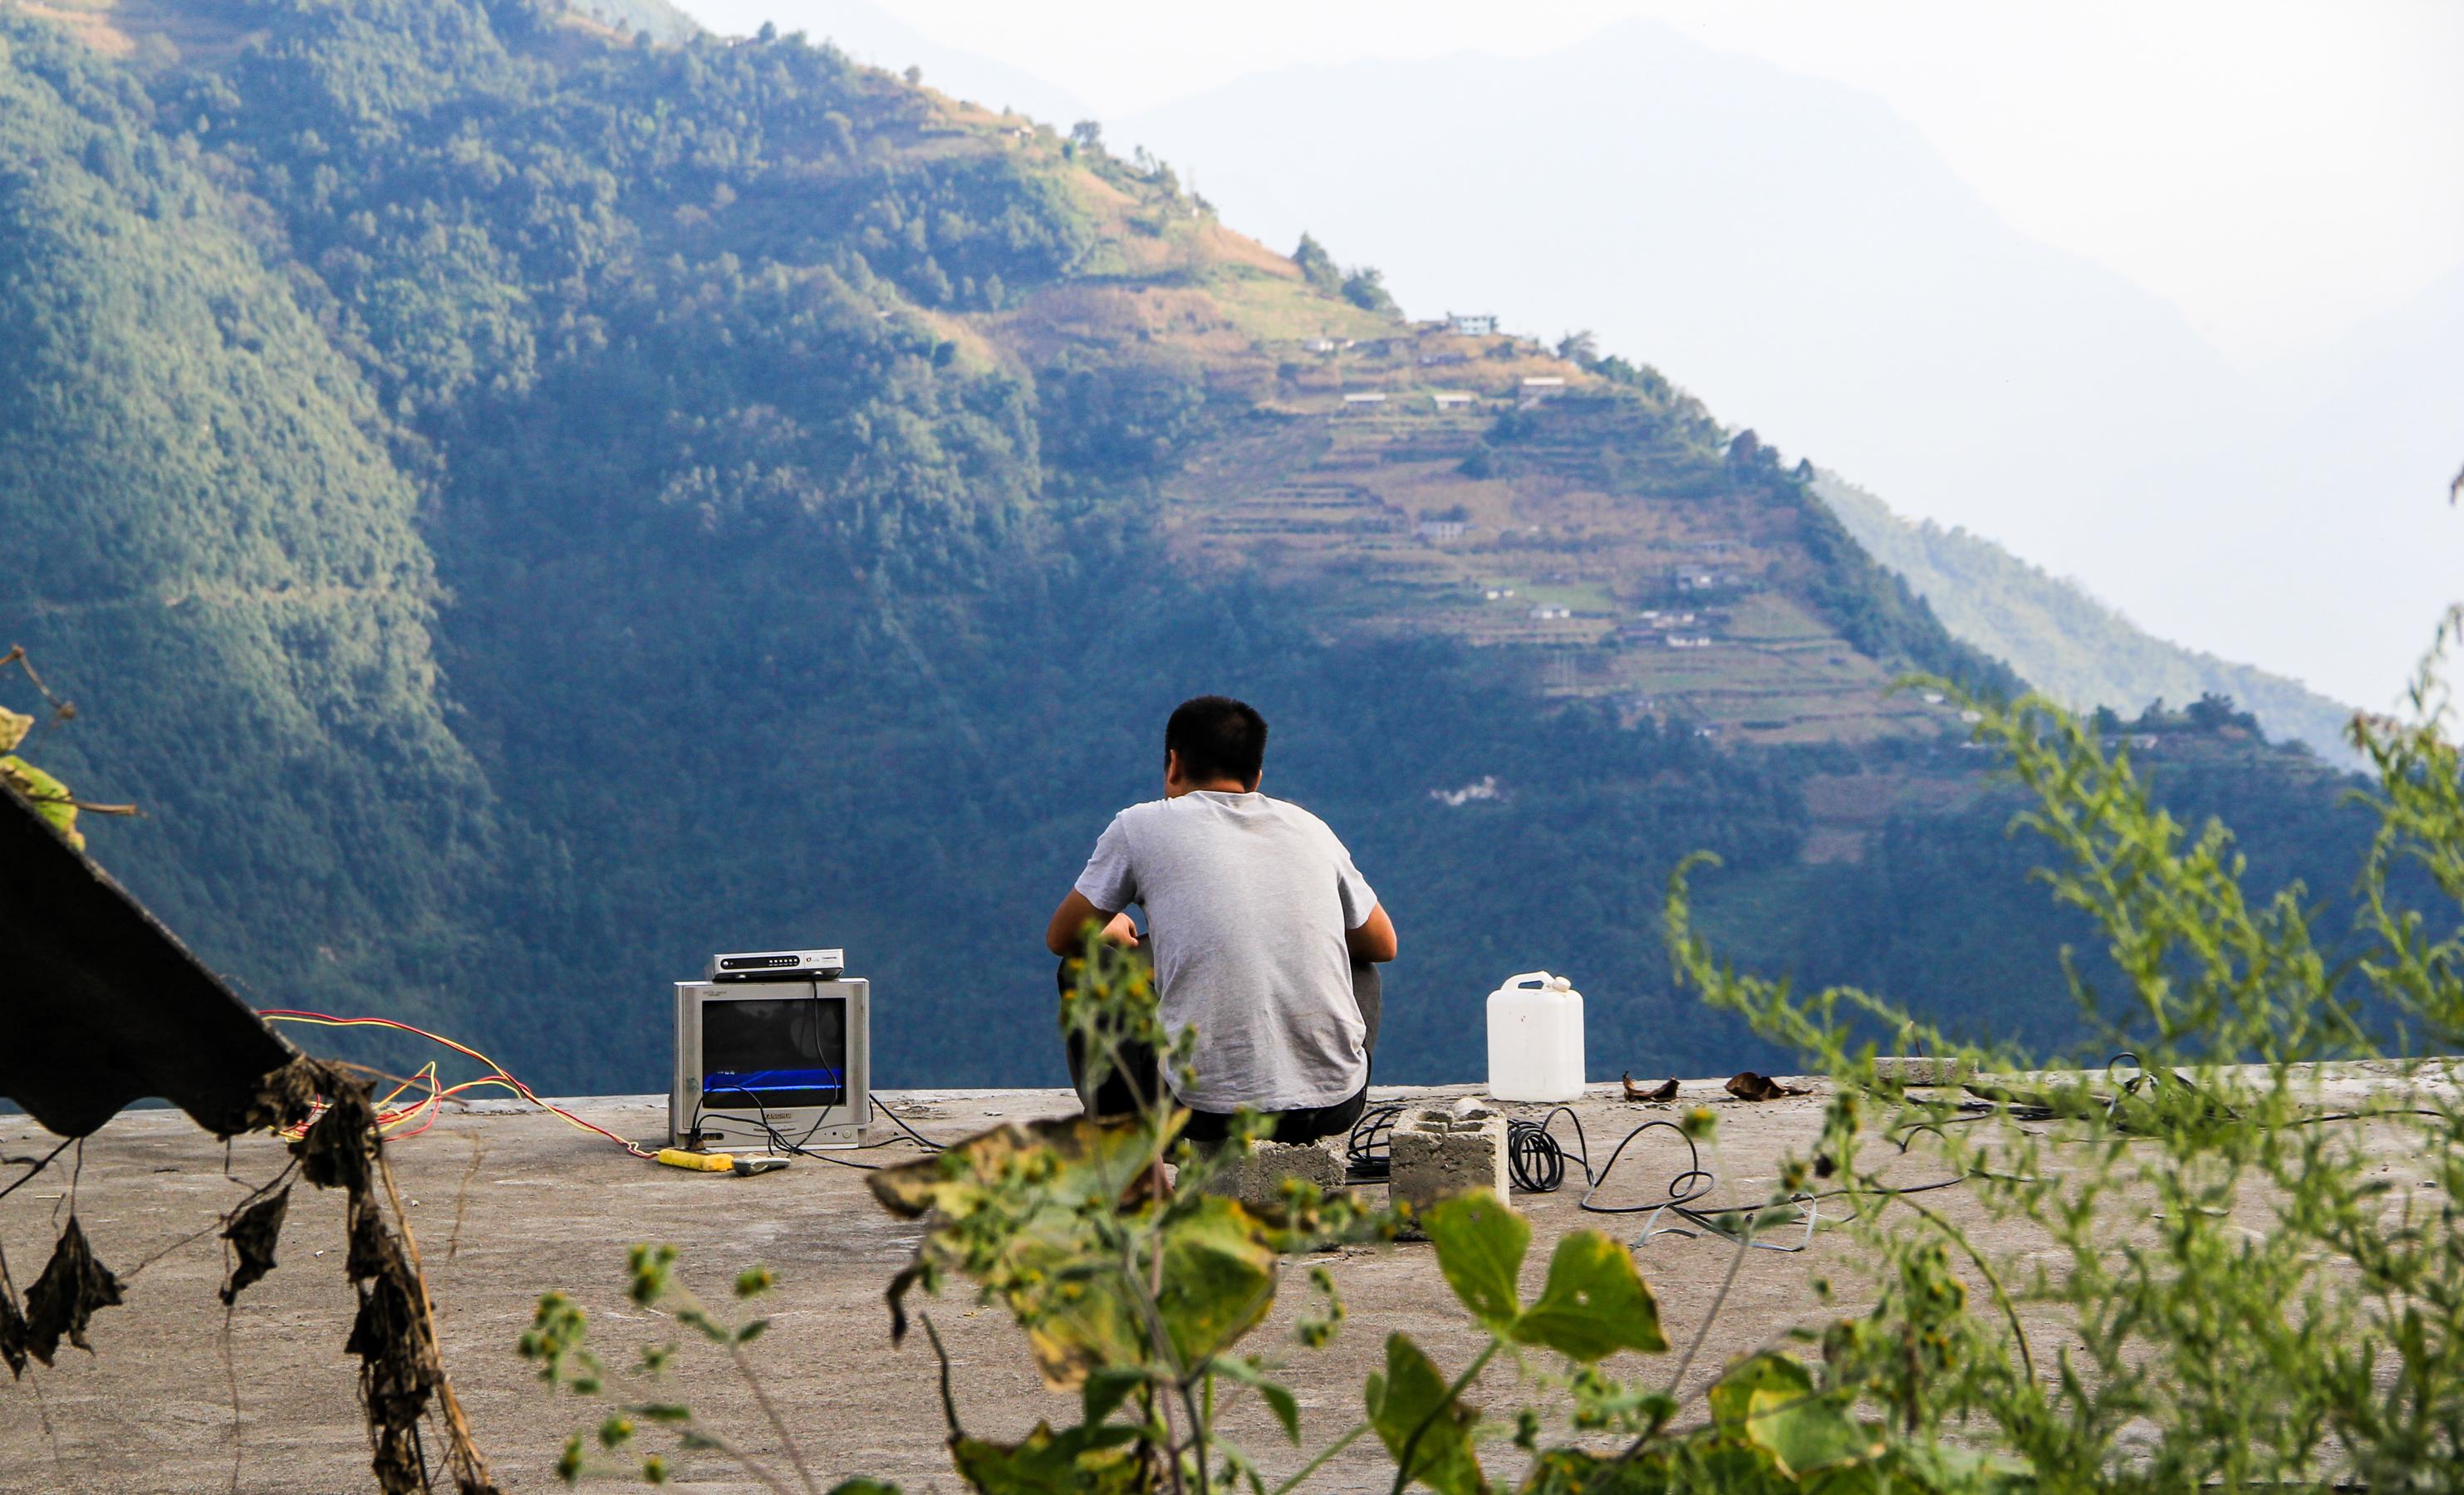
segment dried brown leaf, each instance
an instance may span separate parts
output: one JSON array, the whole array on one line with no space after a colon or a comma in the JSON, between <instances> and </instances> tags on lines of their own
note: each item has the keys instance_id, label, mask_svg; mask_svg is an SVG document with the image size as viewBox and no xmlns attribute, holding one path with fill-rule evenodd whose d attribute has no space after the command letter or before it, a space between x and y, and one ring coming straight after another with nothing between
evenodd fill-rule
<instances>
[{"instance_id":1,"label":"dried brown leaf","mask_svg":"<svg viewBox=\"0 0 2464 1495\"><path fill-rule=\"evenodd\" d=\"M0 1290L0 1361L5 1361L14 1378L21 1377L29 1362L29 1326L12 1296Z\"/></svg>"},{"instance_id":2,"label":"dried brown leaf","mask_svg":"<svg viewBox=\"0 0 2464 1495\"><path fill-rule=\"evenodd\" d=\"M95 1258L79 1220L72 1214L43 1272L26 1296L26 1349L34 1358L49 1367L61 1339L92 1352L84 1332L94 1311L123 1303L120 1280Z\"/></svg>"},{"instance_id":3,"label":"dried brown leaf","mask_svg":"<svg viewBox=\"0 0 2464 1495\"><path fill-rule=\"evenodd\" d=\"M231 1277L218 1295L227 1306L232 1304L239 1292L265 1277L275 1266L275 1250L287 1212L292 1188L287 1185L277 1193L233 1214L221 1234L232 1245L237 1257Z\"/></svg>"},{"instance_id":4,"label":"dried brown leaf","mask_svg":"<svg viewBox=\"0 0 2464 1495\"><path fill-rule=\"evenodd\" d=\"M1740 1072L1729 1079L1725 1088L1729 1094L1743 1100L1759 1102L1812 1093L1809 1089L1785 1085L1769 1076L1749 1070Z\"/></svg>"},{"instance_id":5,"label":"dried brown leaf","mask_svg":"<svg viewBox=\"0 0 2464 1495\"><path fill-rule=\"evenodd\" d=\"M1660 1085L1647 1089L1636 1084L1629 1073L1621 1075L1625 1099L1631 1102L1665 1102L1673 1100L1678 1093L1679 1082L1672 1076Z\"/></svg>"}]
</instances>

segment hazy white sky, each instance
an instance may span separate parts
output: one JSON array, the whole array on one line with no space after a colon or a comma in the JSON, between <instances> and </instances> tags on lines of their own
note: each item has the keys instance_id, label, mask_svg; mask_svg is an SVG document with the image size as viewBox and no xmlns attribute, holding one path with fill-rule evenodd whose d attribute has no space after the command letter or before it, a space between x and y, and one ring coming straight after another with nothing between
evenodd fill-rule
<instances>
[{"instance_id":1,"label":"hazy white sky","mask_svg":"<svg viewBox=\"0 0 2464 1495\"><path fill-rule=\"evenodd\" d=\"M1103 118L1115 120L1254 72L1297 63L1479 52L1529 55L1557 50L1622 18L1659 18L1702 41L1867 89L1889 100L2017 229L2102 262L2170 300L2225 353L2250 365L2312 348L2363 319L2393 308L2464 258L2464 6L2446 0L1245 0L1238 7L1130 0L874 0L874 5L941 44L995 57L1076 94ZM687 0L697 15L724 31L750 31L763 18L829 35L832 0ZM1204 162L1177 163L1203 183Z\"/></svg>"}]
</instances>

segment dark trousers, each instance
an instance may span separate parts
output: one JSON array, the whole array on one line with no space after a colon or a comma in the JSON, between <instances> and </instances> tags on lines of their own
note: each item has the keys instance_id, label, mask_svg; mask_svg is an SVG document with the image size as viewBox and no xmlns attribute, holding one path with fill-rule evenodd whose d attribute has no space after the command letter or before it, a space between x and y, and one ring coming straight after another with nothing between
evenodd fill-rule
<instances>
[{"instance_id":1,"label":"dark trousers","mask_svg":"<svg viewBox=\"0 0 2464 1495\"><path fill-rule=\"evenodd\" d=\"M1120 1066L1090 1095L1087 1080L1087 1058L1081 1037L1070 1033L1066 1045L1070 1079L1089 1113L1099 1116L1124 1115L1140 1110L1155 1098L1161 1078L1159 1062L1152 1049L1144 1044L1125 1044ZM1269 1139L1284 1143L1306 1142L1350 1131L1366 1108L1366 1082L1358 1093L1332 1106L1268 1113L1275 1125ZM1365 1047L1373 1061L1382 1012L1382 976L1375 964L1356 959L1352 962L1353 994L1366 1027ZM1226 1138L1232 1115L1193 1109L1183 1135L1193 1142L1217 1142ZM1056 972L1058 988L1065 993L1069 989L1068 962L1065 959Z\"/></svg>"}]
</instances>

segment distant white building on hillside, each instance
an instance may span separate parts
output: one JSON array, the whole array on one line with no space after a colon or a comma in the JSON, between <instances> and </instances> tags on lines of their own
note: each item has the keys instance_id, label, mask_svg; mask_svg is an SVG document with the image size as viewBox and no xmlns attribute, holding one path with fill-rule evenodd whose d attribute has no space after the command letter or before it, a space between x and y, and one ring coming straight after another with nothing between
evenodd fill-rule
<instances>
[{"instance_id":1,"label":"distant white building on hillside","mask_svg":"<svg viewBox=\"0 0 2464 1495\"><path fill-rule=\"evenodd\" d=\"M1307 340L1303 345L1305 350L1314 354L1330 354L1336 351L1337 345L1333 340L1322 337Z\"/></svg>"},{"instance_id":2,"label":"distant white building on hillside","mask_svg":"<svg viewBox=\"0 0 2464 1495\"><path fill-rule=\"evenodd\" d=\"M1446 319L1449 330L1459 336L1489 336L1496 335L1498 319L1492 314L1456 314L1448 312Z\"/></svg>"},{"instance_id":3,"label":"distant white building on hillside","mask_svg":"<svg viewBox=\"0 0 2464 1495\"><path fill-rule=\"evenodd\" d=\"M1348 413L1374 413L1387 402L1388 396L1382 392L1350 392L1343 396L1344 410Z\"/></svg>"},{"instance_id":4,"label":"distant white building on hillside","mask_svg":"<svg viewBox=\"0 0 2464 1495\"><path fill-rule=\"evenodd\" d=\"M1449 541L1463 539L1468 530L1467 522L1460 520L1441 519L1421 521L1416 529L1420 539L1435 541Z\"/></svg>"}]
</instances>

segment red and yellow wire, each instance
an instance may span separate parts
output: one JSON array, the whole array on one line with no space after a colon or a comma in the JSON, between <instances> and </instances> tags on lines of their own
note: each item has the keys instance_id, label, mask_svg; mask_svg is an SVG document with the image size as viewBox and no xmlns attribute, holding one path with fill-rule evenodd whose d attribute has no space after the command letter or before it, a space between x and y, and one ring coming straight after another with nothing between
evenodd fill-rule
<instances>
[{"instance_id":1,"label":"red and yellow wire","mask_svg":"<svg viewBox=\"0 0 2464 1495\"><path fill-rule=\"evenodd\" d=\"M616 1143L637 1158L655 1159L656 1154L543 1099L489 1056L451 1039L404 1022L382 1018L348 1018L291 1009L262 1009L256 1015L269 1022L341 1028L378 1027L405 1032L430 1041L485 1066L489 1073L452 1086L443 1086L434 1060L375 1101L379 1129L388 1138L418 1135L431 1126L444 1102L472 1090L492 1088L503 1089L560 1117L572 1126ZM296 1136L305 1131L303 1127L287 1133Z\"/></svg>"}]
</instances>

